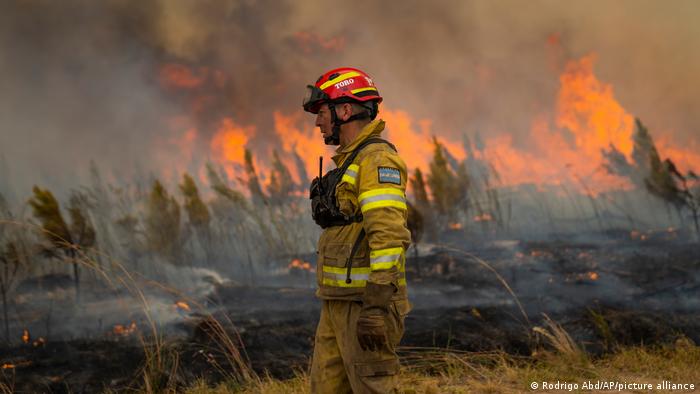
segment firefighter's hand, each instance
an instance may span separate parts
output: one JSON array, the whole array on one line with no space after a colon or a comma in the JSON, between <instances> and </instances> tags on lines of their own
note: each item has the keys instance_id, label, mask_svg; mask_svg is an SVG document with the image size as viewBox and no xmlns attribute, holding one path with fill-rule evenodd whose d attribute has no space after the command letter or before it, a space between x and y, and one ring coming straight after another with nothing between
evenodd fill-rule
<instances>
[{"instance_id":1,"label":"firefighter's hand","mask_svg":"<svg viewBox=\"0 0 700 394\"><path fill-rule=\"evenodd\" d=\"M370 313L366 310L362 310L357 322L357 332L358 340L362 349L365 350L376 351L381 349L387 342L386 336L385 317L383 313Z\"/></svg>"}]
</instances>

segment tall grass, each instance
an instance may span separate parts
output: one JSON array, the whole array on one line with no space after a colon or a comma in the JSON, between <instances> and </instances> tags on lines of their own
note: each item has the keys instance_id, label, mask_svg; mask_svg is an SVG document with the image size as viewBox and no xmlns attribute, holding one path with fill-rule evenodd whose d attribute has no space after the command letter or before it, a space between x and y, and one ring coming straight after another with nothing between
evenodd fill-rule
<instances>
[{"instance_id":1,"label":"tall grass","mask_svg":"<svg viewBox=\"0 0 700 394\"><path fill-rule=\"evenodd\" d=\"M235 382L240 385L250 384L261 380L252 369L245 353L244 345L233 323L228 316L223 316L224 323L209 313L205 307L178 289L149 279L128 269L125 264L94 248L87 250L65 240L54 234L48 234L61 242L61 247L72 251L71 263L80 265L84 269L91 271L112 290L125 289L130 296L137 300L147 323L145 331L140 329L136 331L137 338L144 352L144 360L139 370L140 380L137 391L148 393L169 393L180 392L183 386L190 382L184 382L181 373L180 356L176 350L175 344L167 341L153 315L153 310L150 299L144 292L144 288L158 288L187 302L199 314L203 316L208 328L209 342L209 349L224 357L224 365L215 360L212 364L228 382ZM0 221L0 224L11 224L43 234L49 231L42 227L29 223ZM102 260L109 263L105 266L99 263L91 256L100 256ZM8 387L8 382L1 382L0 393ZM229 328L233 335L225 327Z\"/></svg>"}]
</instances>

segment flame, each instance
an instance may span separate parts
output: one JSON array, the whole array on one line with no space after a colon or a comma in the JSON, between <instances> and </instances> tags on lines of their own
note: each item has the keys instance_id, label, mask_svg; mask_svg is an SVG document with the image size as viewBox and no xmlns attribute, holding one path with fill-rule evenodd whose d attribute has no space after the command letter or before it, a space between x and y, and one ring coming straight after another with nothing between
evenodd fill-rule
<instances>
[{"instance_id":1,"label":"flame","mask_svg":"<svg viewBox=\"0 0 700 394\"><path fill-rule=\"evenodd\" d=\"M555 108L534 115L528 127L530 132L527 146L519 146L506 129L488 136L481 147L466 150L459 138L438 138L450 156L460 161L468 158L486 162L498 175L501 186L516 186L521 184L562 185L571 181L579 191L595 195L601 191L632 188L630 181L607 173L602 166L604 159L602 151L612 145L630 160L633 147L634 119L616 99L612 85L598 79L594 72L597 55L593 53L564 63L561 48L562 35L555 32L546 37L548 45L557 50L557 60L551 68L560 72ZM165 64L159 68L159 82L166 90L184 96L191 112L174 118L171 128L178 131L167 142L178 148L183 160L170 167L181 172L186 168L184 162L194 160L193 148L198 140L209 134L206 130L198 130L194 120L220 106L219 97L224 97L223 90L230 78L225 72L206 67L190 67L180 64ZM312 124L312 117L299 110L288 113L272 109L271 114L279 145L270 144L253 151L254 163L263 186L269 182L272 149L278 149L279 157L289 170L294 183L303 184L309 179L302 179L302 169L310 179L318 174L318 157L333 155L332 148L324 145L319 132ZM388 124L383 136L394 143L412 172L417 167L427 174L433 154L433 137L443 132L434 128L431 119L416 119L404 110L383 105L379 114ZM258 131L256 126L244 124L232 116L223 116L214 123L217 128L210 139L204 143L211 150L213 160L222 166L231 178L241 178L244 162L244 151ZM670 157L680 169L700 169L700 147L696 141L685 142L673 140L670 130L654 136L661 157ZM306 30L292 35L295 42L306 52L343 50L345 43L344 37L323 38ZM493 220L488 213L473 219L479 221ZM326 170L333 166L330 160L325 160Z\"/></svg>"},{"instance_id":2,"label":"flame","mask_svg":"<svg viewBox=\"0 0 700 394\"><path fill-rule=\"evenodd\" d=\"M394 143L403 158L410 160L410 169L420 168L423 173L428 173L433 154L433 138L436 134L432 129L432 122L428 119L423 119L416 121L405 111L383 108L380 113L380 117L386 121L387 127L384 133L386 138ZM453 156L460 161L466 159L466 153L461 145L448 139L438 138L439 143Z\"/></svg>"},{"instance_id":3,"label":"flame","mask_svg":"<svg viewBox=\"0 0 700 394\"><path fill-rule=\"evenodd\" d=\"M206 78L207 70L206 68L200 68L199 73L201 75L195 75L195 72L191 69L184 65L178 64L165 64L160 67L159 77L161 85L167 88L186 89L191 89L199 87L202 85Z\"/></svg>"},{"instance_id":4,"label":"flame","mask_svg":"<svg viewBox=\"0 0 700 394\"><path fill-rule=\"evenodd\" d=\"M601 162L600 150L612 144L628 157L632 154L633 142L632 137L634 130L633 117L627 113L614 98L612 86L599 81L593 73L593 66L596 59L595 55L591 54L577 61L569 62L564 73L560 77L561 87L558 99L558 105L557 126L570 130L574 135L576 148L587 156L596 158Z\"/></svg>"},{"instance_id":5,"label":"flame","mask_svg":"<svg viewBox=\"0 0 700 394\"><path fill-rule=\"evenodd\" d=\"M218 130L211 140L210 146L217 160L224 164L230 164L224 168L230 177L234 177L237 173L231 165L236 165L242 168L244 164L244 157L245 147L248 141L250 135L254 135L255 129L253 126L245 127L238 125L230 118L225 118L222 121Z\"/></svg>"},{"instance_id":6,"label":"flame","mask_svg":"<svg viewBox=\"0 0 700 394\"><path fill-rule=\"evenodd\" d=\"M311 178L318 176L318 157L322 156L326 156L332 153L332 149L324 144L320 131L309 124L300 127L299 125L304 123L305 119L311 119L307 114L299 112L288 115L286 115L279 111L273 112L275 132L282 144L283 151L290 155L297 154L304 162L306 173ZM296 164L283 158L286 166L290 169L295 182L308 181L301 179ZM330 166L330 160L324 161Z\"/></svg>"},{"instance_id":7,"label":"flame","mask_svg":"<svg viewBox=\"0 0 700 394\"><path fill-rule=\"evenodd\" d=\"M116 324L113 328L112 332L114 335L123 336L128 336L135 332L137 329L136 323L132 321L128 326L125 326L120 324Z\"/></svg>"},{"instance_id":8,"label":"flame","mask_svg":"<svg viewBox=\"0 0 700 394\"><path fill-rule=\"evenodd\" d=\"M23 343L29 343L30 339L30 334L27 328L23 329L23 333L21 338L22 338Z\"/></svg>"},{"instance_id":9,"label":"flame","mask_svg":"<svg viewBox=\"0 0 700 394\"><path fill-rule=\"evenodd\" d=\"M529 152L515 148L511 136L505 135L486 140L485 155L491 161L505 183L511 185L522 183L549 184L557 185L571 179L580 180L577 186L594 194L609 189L625 189L631 187L630 182L601 170L603 162L602 150L613 145L629 158L633 147L632 135L634 130L633 119L615 99L611 85L599 81L593 72L595 55L589 55L577 60L569 61L560 77L560 88L558 94L555 118L542 114L534 117L530 128L532 148ZM582 178L587 180L584 186ZM567 138L567 133L574 138Z\"/></svg>"},{"instance_id":10,"label":"flame","mask_svg":"<svg viewBox=\"0 0 700 394\"><path fill-rule=\"evenodd\" d=\"M186 311L190 311L191 309L189 305L183 301L179 301L175 303L175 305L178 309Z\"/></svg>"},{"instance_id":11,"label":"flame","mask_svg":"<svg viewBox=\"0 0 700 394\"><path fill-rule=\"evenodd\" d=\"M637 230L632 230L630 233L630 238L634 240L639 240L643 241L647 239L648 238L648 234L642 232Z\"/></svg>"},{"instance_id":12,"label":"flame","mask_svg":"<svg viewBox=\"0 0 700 394\"><path fill-rule=\"evenodd\" d=\"M482 222L489 221L493 221L493 218L491 214L489 213L485 213L476 216L472 219L476 222Z\"/></svg>"},{"instance_id":13,"label":"flame","mask_svg":"<svg viewBox=\"0 0 700 394\"><path fill-rule=\"evenodd\" d=\"M589 279L594 281L598 280L599 276L597 272L590 271L592 272L588 272L587 275Z\"/></svg>"},{"instance_id":14,"label":"flame","mask_svg":"<svg viewBox=\"0 0 700 394\"><path fill-rule=\"evenodd\" d=\"M2 365L2 369L14 369L16 367L15 364L7 363L5 363Z\"/></svg>"},{"instance_id":15,"label":"flame","mask_svg":"<svg viewBox=\"0 0 700 394\"><path fill-rule=\"evenodd\" d=\"M311 264L308 262L300 260L302 259L295 258L289 263L288 268L289 269L298 269L313 272L315 271Z\"/></svg>"},{"instance_id":16,"label":"flame","mask_svg":"<svg viewBox=\"0 0 700 394\"><path fill-rule=\"evenodd\" d=\"M458 230L462 229L462 224L460 223L448 223L448 227L453 230Z\"/></svg>"}]
</instances>

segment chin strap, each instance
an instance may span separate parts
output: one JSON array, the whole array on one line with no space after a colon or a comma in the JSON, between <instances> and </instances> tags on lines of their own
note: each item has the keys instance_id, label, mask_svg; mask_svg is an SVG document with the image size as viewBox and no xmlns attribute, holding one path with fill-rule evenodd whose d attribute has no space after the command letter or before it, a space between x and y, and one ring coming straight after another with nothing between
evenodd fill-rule
<instances>
[{"instance_id":1,"label":"chin strap","mask_svg":"<svg viewBox=\"0 0 700 394\"><path fill-rule=\"evenodd\" d=\"M377 111L375 109L371 111L373 113L363 112L351 115L348 119L344 121L338 118L335 108L335 103L328 103L329 109L331 113L332 132L331 136L323 138L326 145L340 145L340 126L355 120L366 118L370 118L373 120L376 116ZM375 106L376 109L376 103L373 103Z\"/></svg>"}]
</instances>

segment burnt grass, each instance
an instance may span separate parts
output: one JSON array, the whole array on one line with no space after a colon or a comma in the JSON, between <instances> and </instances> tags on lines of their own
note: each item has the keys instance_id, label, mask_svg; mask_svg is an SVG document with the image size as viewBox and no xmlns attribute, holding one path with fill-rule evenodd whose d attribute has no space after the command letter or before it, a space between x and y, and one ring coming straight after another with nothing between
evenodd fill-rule
<instances>
[{"instance_id":1,"label":"burnt grass","mask_svg":"<svg viewBox=\"0 0 700 394\"><path fill-rule=\"evenodd\" d=\"M547 344L533 334L532 327L542 324L545 314L560 324L590 355L599 356L620 346L671 344L682 335L700 344L700 246L672 232L649 233L645 239L631 238L625 233L587 242L571 239L544 242L500 241L458 246L488 263L512 289L518 301L508 292L494 273L454 247L434 246L419 256L409 255L407 266L410 298L414 308L405 320L406 331L402 341L402 355L415 347L444 348L475 352L499 350L516 355L530 355L533 350ZM209 297L213 317L221 322L231 337L244 343L243 356L256 372L286 379L309 366L320 306L307 279L299 286L252 287L231 284L219 285ZM145 364L144 346L134 337L93 337L89 339L50 339L36 347L31 343L0 348L2 363L16 366L1 370L3 381L16 392L99 392L107 388L117 391L139 388L143 383L141 372ZM168 368L156 378L183 388L201 376L213 383L234 375L212 334L208 317L193 313L168 331L175 334L165 340L166 365L171 366L177 360L177 369Z\"/></svg>"}]
</instances>

